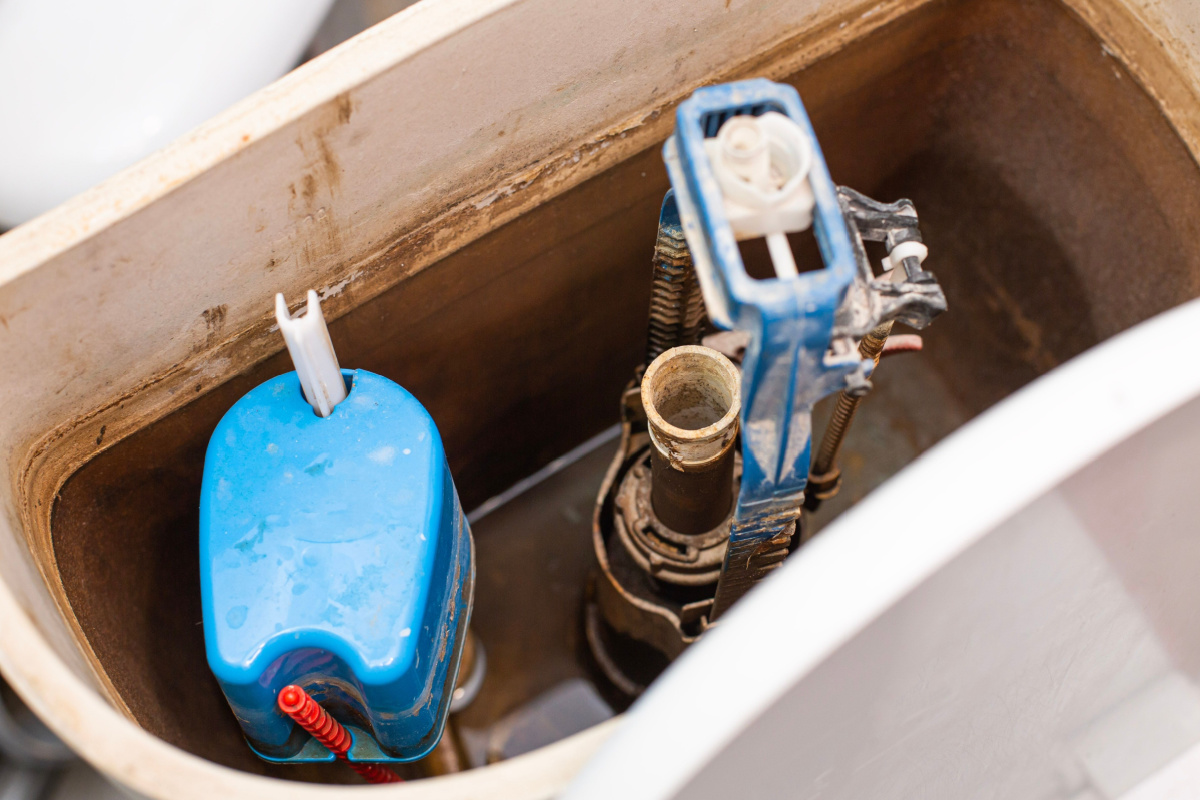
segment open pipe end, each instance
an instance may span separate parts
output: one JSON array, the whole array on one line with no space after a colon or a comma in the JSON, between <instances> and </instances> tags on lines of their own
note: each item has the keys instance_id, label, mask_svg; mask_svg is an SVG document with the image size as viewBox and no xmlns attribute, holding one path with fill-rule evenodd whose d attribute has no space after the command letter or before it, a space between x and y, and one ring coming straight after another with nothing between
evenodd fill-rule
<instances>
[{"instance_id":1,"label":"open pipe end","mask_svg":"<svg viewBox=\"0 0 1200 800\"><path fill-rule=\"evenodd\" d=\"M658 356L647 369L641 382L641 395L652 441L661 454L666 457L675 469L685 470L710 464L728 450L737 435L741 399L739 372L732 362L718 351L703 346L690 345L672 348Z\"/></svg>"}]
</instances>

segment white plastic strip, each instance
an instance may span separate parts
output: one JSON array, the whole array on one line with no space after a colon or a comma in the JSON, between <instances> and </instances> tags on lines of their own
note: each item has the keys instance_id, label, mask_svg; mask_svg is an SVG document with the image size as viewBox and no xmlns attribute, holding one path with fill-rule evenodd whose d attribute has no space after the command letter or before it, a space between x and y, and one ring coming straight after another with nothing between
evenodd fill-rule
<instances>
[{"instance_id":1,"label":"white plastic strip","mask_svg":"<svg viewBox=\"0 0 1200 800\"><path fill-rule=\"evenodd\" d=\"M320 417L328 417L335 406L346 398L347 392L316 292L309 289L305 312L294 317L290 315L282 293L276 294L276 317L300 381L305 398Z\"/></svg>"},{"instance_id":2,"label":"white plastic strip","mask_svg":"<svg viewBox=\"0 0 1200 800\"><path fill-rule=\"evenodd\" d=\"M786 233L778 232L769 234L765 237L766 243L778 278L785 278L796 277L799 273Z\"/></svg>"}]
</instances>

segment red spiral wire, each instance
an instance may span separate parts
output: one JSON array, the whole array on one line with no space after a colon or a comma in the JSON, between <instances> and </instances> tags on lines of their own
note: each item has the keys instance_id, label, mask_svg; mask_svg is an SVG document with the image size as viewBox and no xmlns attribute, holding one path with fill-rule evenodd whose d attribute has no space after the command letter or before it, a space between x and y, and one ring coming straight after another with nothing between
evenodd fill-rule
<instances>
[{"instance_id":1,"label":"red spiral wire","mask_svg":"<svg viewBox=\"0 0 1200 800\"><path fill-rule=\"evenodd\" d=\"M389 768L379 765L348 761L347 754L352 742L349 732L335 720L300 686L290 685L282 689L278 697L278 707L313 737L370 783L389 783L402 782L402 778Z\"/></svg>"},{"instance_id":2,"label":"red spiral wire","mask_svg":"<svg viewBox=\"0 0 1200 800\"><path fill-rule=\"evenodd\" d=\"M906 352L917 352L923 350L923 340L921 336L916 334L891 334L884 345L881 356L889 356Z\"/></svg>"}]
</instances>

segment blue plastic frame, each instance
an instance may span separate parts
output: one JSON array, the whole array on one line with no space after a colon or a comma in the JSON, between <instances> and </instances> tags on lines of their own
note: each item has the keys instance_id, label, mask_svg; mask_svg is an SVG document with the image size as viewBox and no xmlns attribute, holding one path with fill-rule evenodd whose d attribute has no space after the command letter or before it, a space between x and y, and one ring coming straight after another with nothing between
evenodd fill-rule
<instances>
[{"instance_id":1,"label":"blue plastic frame","mask_svg":"<svg viewBox=\"0 0 1200 800\"><path fill-rule=\"evenodd\" d=\"M721 327L748 331L752 337L742 365L742 429L744 469L732 538L749 529L752 519L796 509L807 482L811 443L811 409L818 400L844 387L847 376L856 371L869 375L871 365L852 353L840 358L829 355L836 313L856 277L857 265L851 235L838 200L837 191L798 93L792 87L758 79L699 89L677 109L676 131L664 147L664 155L686 237L700 280L710 317ZM715 136L724 120L740 114L760 115L769 111L781 112L797 123L811 142L814 157L808 178L815 198L814 228L824 267L789 278L757 280L747 275L734 234L726 216L721 192L704 147L704 140Z\"/></svg>"}]
</instances>

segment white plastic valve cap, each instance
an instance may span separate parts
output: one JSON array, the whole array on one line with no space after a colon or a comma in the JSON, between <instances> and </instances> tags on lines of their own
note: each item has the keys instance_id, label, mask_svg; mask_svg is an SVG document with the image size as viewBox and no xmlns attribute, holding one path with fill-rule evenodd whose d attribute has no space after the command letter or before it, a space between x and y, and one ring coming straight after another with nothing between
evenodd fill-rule
<instances>
[{"instance_id":1,"label":"white plastic valve cap","mask_svg":"<svg viewBox=\"0 0 1200 800\"><path fill-rule=\"evenodd\" d=\"M760 116L740 115L726 120L715 137L705 140L705 147L714 175L721 190L725 213L736 240L765 237L778 278L790 278L798 275L798 269L786 233L810 228L815 200L808 177L813 162L813 149L806 132L795 122L779 112L769 112Z\"/></svg>"},{"instance_id":2,"label":"white plastic valve cap","mask_svg":"<svg viewBox=\"0 0 1200 800\"><path fill-rule=\"evenodd\" d=\"M276 317L301 384L305 399L321 417L328 417L335 406L347 397L347 390L329 334L316 292L310 289L307 294L306 311L294 317L290 315L282 293L276 294Z\"/></svg>"},{"instance_id":3,"label":"white plastic valve cap","mask_svg":"<svg viewBox=\"0 0 1200 800\"><path fill-rule=\"evenodd\" d=\"M726 214L737 238L742 239L805 230L811 225L815 201L808 178L813 160L812 144L804 131L796 122L779 112L769 112L759 116L740 115L730 118L721 127L716 137L705 140L705 148L717 182L722 192Z\"/></svg>"}]
</instances>

